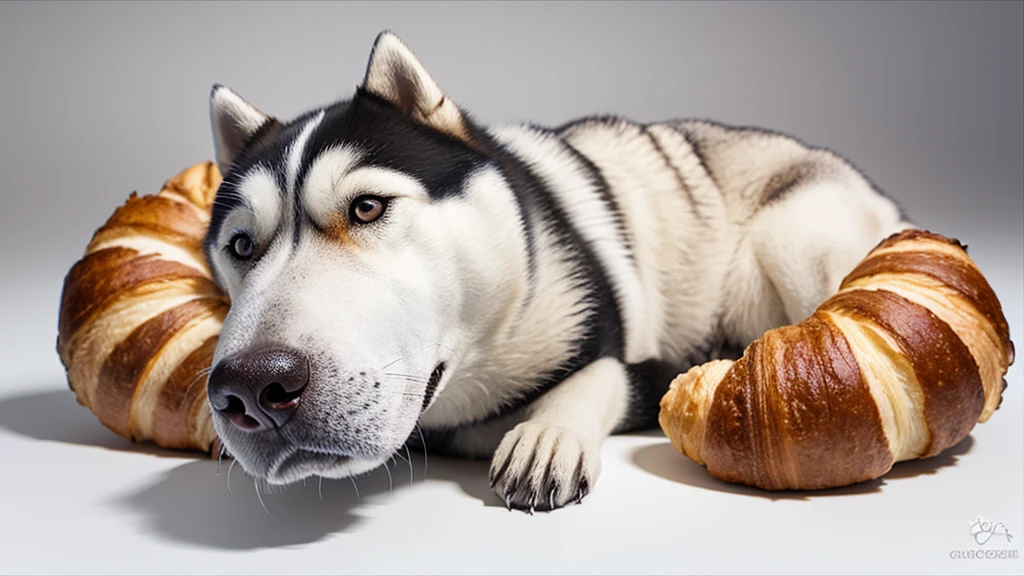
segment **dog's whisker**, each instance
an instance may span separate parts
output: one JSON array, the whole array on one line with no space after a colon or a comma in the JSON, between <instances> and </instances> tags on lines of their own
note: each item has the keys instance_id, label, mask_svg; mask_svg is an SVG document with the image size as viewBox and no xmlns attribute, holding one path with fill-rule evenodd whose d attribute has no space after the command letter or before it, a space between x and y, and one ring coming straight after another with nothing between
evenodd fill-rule
<instances>
[{"instance_id":1,"label":"dog's whisker","mask_svg":"<svg viewBox=\"0 0 1024 576\"><path fill-rule=\"evenodd\" d=\"M254 478L254 485L257 497L261 505L267 514L271 515L264 502L260 493L258 480Z\"/></svg>"},{"instance_id":2,"label":"dog's whisker","mask_svg":"<svg viewBox=\"0 0 1024 576\"><path fill-rule=\"evenodd\" d=\"M408 447L407 442L404 447L406 451L408 466L409 464L410 476L410 484L412 484L414 480L414 473L413 466L411 460L411 454Z\"/></svg>"},{"instance_id":3,"label":"dog's whisker","mask_svg":"<svg viewBox=\"0 0 1024 576\"><path fill-rule=\"evenodd\" d=\"M411 392L405 391L409 384L414 384L422 386L425 386L425 382L417 381L404 381L394 383L402 387L396 389L388 390L386 391L392 394L410 396L418 397L421 396L421 393L415 392Z\"/></svg>"},{"instance_id":4,"label":"dog's whisker","mask_svg":"<svg viewBox=\"0 0 1024 576\"><path fill-rule=\"evenodd\" d=\"M385 376L392 377L404 378L409 379L422 380L426 381L427 379L422 377L410 374L394 373L384 373Z\"/></svg>"},{"instance_id":5,"label":"dog's whisker","mask_svg":"<svg viewBox=\"0 0 1024 576\"><path fill-rule=\"evenodd\" d=\"M397 381L416 384L426 384L429 380L414 378L410 378L394 377L388 376L384 378L391 378Z\"/></svg>"},{"instance_id":6,"label":"dog's whisker","mask_svg":"<svg viewBox=\"0 0 1024 576\"><path fill-rule=\"evenodd\" d=\"M408 378L396 378L397 380L401 380L407 382L421 384L426 384L427 380L422 379Z\"/></svg>"},{"instance_id":7,"label":"dog's whisker","mask_svg":"<svg viewBox=\"0 0 1024 576\"><path fill-rule=\"evenodd\" d=\"M417 422L416 429L420 438L424 456L424 471L423 480L425 480L427 476L428 464L427 449L426 444L422 430L419 424Z\"/></svg>"},{"instance_id":8,"label":"dog's whisker","mask_svg":"<svg viewBox=\"0 0 1024 576\"><path fill-rule=\"evenodd\" d=\"M350 480L352 484L358 501L360 500L360 496L355 477L350 477Z\"/></svg>"},{"instance_id":9,"label":"dog's whisker","mask_svg":"<svg viewBox=\"0 0 1024 576\"><path fill-rule=\"evenodd\" d=\"M207 369L200 370L182 394L177 407L180 409L182 405L189 396L189 394L195 385L208 376L213 368L205 368Z\"/></svg>"},{"instance_id":10,"label":"dog's whisker","mask_svg":"<svg viewBox=\"0 0 1024 576\"><path fill-rule=\"evenodd\" d=\"M406 320L406 326L410 333L426 342L431 346L436 346L441 347L447 349L451 353L455 353L453 349L447 346L436 340L432 340L423 336L413 328L411 324Z\"/></svg>"},{"instance_id":11,"label":"dog's whisker","mask_svg":"<svg viewBox=\"0 0 1024 576\"><path fill-rule=\"evenodd\" d=\"M433 342L433 341L423 336L416 331L408 321L405 322L410 333L419 338L427 342Z\"/></svg>"},{"instance_id":12,"label":"dog's whisker","mask_svg":"<svg viewBox=\"0 0 1024 576\"><path fill-rule=\"evenodd\" d=\"M234 466L237 462L237 460L233 459L231 465L229 465L229 469L227 475L227 482L229 494L233 495L233 490L231 484L231 473Z\"/></svg>"},{"instance_id":13,"label":"dog's whisker","mask_svg":"<svg viewBox=\"0 0 1024 576\"><path fill-rule=\"evenodd\" d=\"M418 393L406 392L398 390L389 390L388 392L395 395L406 396L418 398L422 398L422 394Z\"/></svg>"},{"instance_id":14,"label":"dog's whisker","mask_svg":"<svg viewBox=\"0 0 1024 576\"><path fill-rule=\"evenodd\" d=\"M405 357L403 356L381 367L380 370L383 370L391 366L404 359Z\"/></svg>"},{"instance_id":15,"label":"dog's whisker","mask_svg":"<svg viewBox=\"0 0 1024 576\"><path fill-rule=\"evenodd\" d=\"M221 472L221 467L222 459L226 451L226 447L225 447L222 442L218 457L217 468L217 475L219 476Z\"/></svg>"},{"instance_id":16,"label":"dog's whisker","mask_svg":"<svg viewBox=\"0 0 1024 576\"><path fill-rule=\"evenodd\" d=\"M389 495L393 495L393 480L392 475L390 469L386 460L382 463L387 473L388 478L389 482Z\"/></svg>"}]
</instances>

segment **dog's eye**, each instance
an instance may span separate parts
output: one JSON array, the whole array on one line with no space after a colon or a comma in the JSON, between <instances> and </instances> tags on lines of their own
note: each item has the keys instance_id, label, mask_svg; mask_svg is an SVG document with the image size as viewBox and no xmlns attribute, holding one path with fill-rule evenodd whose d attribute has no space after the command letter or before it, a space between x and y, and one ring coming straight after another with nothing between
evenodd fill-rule
<instances>
[{"instance_id":1,"label":"dog's eye","mask_svg":"<svg viewBox=\"0 0 1024 576\"><path fill-rule=\"evenodd\" d=\"M387 205L387 200L380 197L369 195L365 195L359 197L354 200L351 206L351 212L352 218L355 222L364 224L372 222L380 218L383 214Z\"/></svg>"},{"instance_id":2,"label":"dog's eye","mask_svg":"<svg viewBox=\"0 0 1024 576\"><path fill-rule=\"evenodd\" d=\"M253 241L249 235L243 232L239 232L233 236L230 242L230 250L235 257L243 260L248 259L252 256L254 249Z\"/></svg>"}]
</instances>

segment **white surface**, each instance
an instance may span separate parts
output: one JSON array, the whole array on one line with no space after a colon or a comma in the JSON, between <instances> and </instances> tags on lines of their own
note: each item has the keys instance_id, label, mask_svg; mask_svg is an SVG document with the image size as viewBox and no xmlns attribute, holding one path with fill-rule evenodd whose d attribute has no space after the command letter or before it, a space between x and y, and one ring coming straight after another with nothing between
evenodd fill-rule
<instances>
[{"instance_id":1,"label":"white surface","mask_svg":"<svg viewBox=\"0 0 1024 576\"><path fill-rule=\"evenodd\" d=\"M410 484L408 464L399 460L393 468L393 494L382 470L358 481L359 501L349 481L324 481L321 501L316 482L263 496L269 515L260 505L251 482L237 467L228 479L228 463L197 459L129 443L103 428L89 411L75 403L53 350L60 281L4 278L1 315L7 323L0 342L6 374L0 381L0 454L4 454L0 486L0 573L740 573L1022 573L1024 562L1017 560L951 560L951 550L976 549L967 526L978 515L1007 524L1018 550L1024 537L1021 366L1012 368L1002 408L960 445L933 460L899 464L885 480L818 494L771 494L721 483L674 451L659 432L611 438L603 447L604 470L594 492L579 506L533 516L505 510L487 488L486 463L430 458L425 481L422 455L413 459L415 481ZM1003 301L1014 337L1022 335L1020 266L985 266ZM984 548L1008 547L994 539Z\"/></svg>"}]
</instances>

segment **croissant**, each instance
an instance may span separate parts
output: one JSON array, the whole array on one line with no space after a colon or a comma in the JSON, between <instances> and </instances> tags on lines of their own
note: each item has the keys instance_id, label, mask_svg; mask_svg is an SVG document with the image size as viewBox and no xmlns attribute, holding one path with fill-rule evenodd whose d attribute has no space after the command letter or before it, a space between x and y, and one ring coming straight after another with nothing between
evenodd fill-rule
<instances>
[{"instance_id":1,"label":"croissant","mask_svg":"<svg viewBox=\"0 0 1024 576\"><path fill-rule=\"evenodd\" d=\"M934 456L963 439L977 422L985 422L999 406L1006 384L1003 378L1015 355L1007 324L995 294L959 242L926 231L908 230L885 239L844 279L838 293L824 302L810 317L796 325L771 330L751 344L738 361L718 360L694 367L674 380L660 404L659 424L677 449L719 479L768 489L816 489L846 485L880 477L897 461Z\"/></svg>"},{"instance_id":2,"label":"croissant","mask_svg":"<svg viewBox=\"0 0 1024 576\"><path fill-rule=\"evenodd\" d=\"M211 451L216 437L207 400L205 378L230 301L213 281L201 247L221 175L215 165L208 161L185 170L165 183L159 194L138 197L135 193L96 231L81 260L76 263L65 277L59 314L57 350L79 403L91 409L107 428L132 440L152 440L162 447Z\"/></svg>"}]
</instances>

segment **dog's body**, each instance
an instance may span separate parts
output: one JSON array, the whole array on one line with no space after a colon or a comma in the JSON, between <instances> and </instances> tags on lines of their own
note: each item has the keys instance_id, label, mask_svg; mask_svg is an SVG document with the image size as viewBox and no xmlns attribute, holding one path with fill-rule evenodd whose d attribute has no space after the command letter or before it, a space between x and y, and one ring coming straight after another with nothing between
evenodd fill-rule
<instances>
[{"instance_id":1,"label":"dog's body","mask_svg":"<svg viewBox=\"0 0 1024 576\"><path fill-rule=\"evenodd\" d=\"M430 448L467 457L492 457L491 481L510 507L548 510L582 498L600 473L600 441L611 433L655 425L659 401L672 377L690 366L745 345L768 329L801 320L836 290L842 277L882 238L906 226L898 209L843 159L781 135L693 120L643 125L616 118L589 118L552 130L530 126L478 128L452 103L400 41L384 33L375 46L364 85L354 99L313 111L286 125L264 115L224 88L214 88L212 112L219 162L225 174L207 240L208 261L233 302L217 351L214 366L222 367L270 344L287 347L306 361L305 383L275 394L288 402L268 402L264 376L255 396L235 388L228 369L214 370L209 386L218 433L249 473L279 484L311 475L346 476L374 468L404 445L418 423Z\"/></svg>"}]
</instances>

